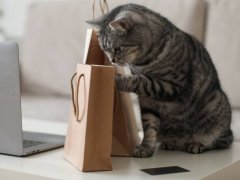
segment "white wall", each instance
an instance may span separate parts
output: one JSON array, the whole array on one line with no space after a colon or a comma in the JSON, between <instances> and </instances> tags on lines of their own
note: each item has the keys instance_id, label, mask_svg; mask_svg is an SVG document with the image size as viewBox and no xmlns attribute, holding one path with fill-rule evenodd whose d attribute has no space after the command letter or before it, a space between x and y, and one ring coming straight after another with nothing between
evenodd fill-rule
<instances>
[{"instance_id":1,"label":"white wall","mask_svg":"<svg viewBox=\"0 0 240 180\"><path fill-rule=\"evenodd\" d=\"M0 5L3 7L1 7L4 12L4 16L2 18L1 22L2 26L7 33L9 35L14 37L17 36L21 36L24 34L24 30L26 19L26 15L27 9L29 4L35 1L44 1L42 0L0 0Z\"/></svg>"},{"instance_id":2,"label":"white wall","mask_svg":"<svg viewBox=\"0 0 240 180\"><path fill-rule=\"evenodd\" d=\"M4 14L2 21L2 25L6 32L11 36L20 36L23 34L24 30L25 17L26 9L29 3L37 0L2 0L2 7Z\"/></svg>"}]
</instances>

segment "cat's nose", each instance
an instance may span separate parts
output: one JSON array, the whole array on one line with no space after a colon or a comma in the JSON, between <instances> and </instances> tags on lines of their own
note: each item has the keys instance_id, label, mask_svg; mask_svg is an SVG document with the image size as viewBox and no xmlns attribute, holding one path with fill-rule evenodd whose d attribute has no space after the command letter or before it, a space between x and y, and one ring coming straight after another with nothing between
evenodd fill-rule
<instances>
[{"instance_id":1,"label":"cat's nose","mask_svg":"<svg viewBox=\"0 0 240 180\"><path fill-rule=\"evenodd\" d=\"M115 63L115 59L113 57L112 62Z\"/></svg>"}]
</instances>

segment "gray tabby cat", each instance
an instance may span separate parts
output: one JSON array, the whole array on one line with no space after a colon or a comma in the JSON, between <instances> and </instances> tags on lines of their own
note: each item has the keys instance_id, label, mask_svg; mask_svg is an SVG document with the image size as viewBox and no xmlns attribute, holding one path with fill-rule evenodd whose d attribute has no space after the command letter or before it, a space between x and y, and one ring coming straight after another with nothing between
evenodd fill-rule
<instances>
[{"instance_id":1,"label":"gray tabby cat","mask_svg":"<svg viewBox=\"0 0 240 180\"><path fill-rule=\"evenodd\" d=\"M220 149L229 147L233 140L233 135L230 128L231 120L231 109L227 97L221 88L216 70L207 51L199 41L192 36L182 31L175 26L164 17L142 6L131 4L127 4L116 8L107 14L92 22L87 22L98 28L100 46L112 62L121 65L128 65L132 72L132 76L125 76L117 75L116 80L117 88L122 91L138 93L141 112L144 135L142 143L134 149L134 156L139 157L149 157L154 153L157 141L161 141L161 149L172 150L184 150L191 153L200 153L206 150L213 149Z\"/></svg>"}]
</instances>

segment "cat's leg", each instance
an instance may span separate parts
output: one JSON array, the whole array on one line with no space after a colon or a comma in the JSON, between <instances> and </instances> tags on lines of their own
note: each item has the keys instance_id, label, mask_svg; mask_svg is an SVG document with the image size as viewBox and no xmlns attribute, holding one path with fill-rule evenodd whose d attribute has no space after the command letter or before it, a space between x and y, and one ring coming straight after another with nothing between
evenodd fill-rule
<instances>
[{"instance_id":1,"label":"cat's leg","mask_svg":"<svg viewBox=\"0 0 240 180\"><path fill-rule=\"evenodd\" d=\"M232 144L233 140L233 135L231 130L229 129L227 132L223 133L220 134L222 135L214 136L214 134L207 136L208 135L196 136L195 134L195 141L188 143L185 144L185 147L184 147L187 152L196 154L201 153L207 150L214 149L223 149L227 148Z\"/></svg>"},{"instance_id":2,"label":"cat's leg","mask_svg":"<svg viewBox=\"0 0 240 180\"><path fill-rule=\"evenodd\" d=\"M153 152L154 153L158 137L158 133L160 122L159 118L154 115L150 113L143 113L142 116L142 122L144 134L144 137L141 144L136 147L133 154L136 158L137 157L143 158L152 156Z\"/></svg>"},{"instance_id":3,"label":"cat's leg","mask_svg":"<svg viewBox=\"0 0 240 180\"><path fill-rule=\"evenodd\" d=\"M117 75L115 80L116 82L117 89L127 92L133 92L139 95L140 96L144 96L156 99L161 98L168 98L175 97L181 93L185 85L185 81L178 82L174 82L174 83L170 81L153 78L142 75L127 75L129 76L123 75Z\"/></svg>"},{"instance_id":4,"label":"cat's leg","mask_svg":"<svg viewBox=\"0 0 240 180\"><path fill-rule=\"evenodd\" d=\"M143 78L144 80L144 76L140 75L139 76L133 75L121 75L117 74L115 79L116 85L118 90L129 92L134 92L138 91L140 85L142 81Z\"/></svg>"},{"instance_id":5,"label":"cat's leg","mask_svg":"<svg viewBox=\"0 0 240 180\"><path fill-rule=\"evenodd\" d=\"M183 149L184 150L188 151L187 152L196 154L201 153L207 150L214 149L223 149L227 148L232 144L233 138L232 132L231 131L228 135L220 136L216 138L215 137L213 141L212 139L211 141L212 137L209 137L209 142L206 143L206 136L201 139L202 138L198 138L198 141L195 141L186 143Z\"/></svg>"}]
</instances>

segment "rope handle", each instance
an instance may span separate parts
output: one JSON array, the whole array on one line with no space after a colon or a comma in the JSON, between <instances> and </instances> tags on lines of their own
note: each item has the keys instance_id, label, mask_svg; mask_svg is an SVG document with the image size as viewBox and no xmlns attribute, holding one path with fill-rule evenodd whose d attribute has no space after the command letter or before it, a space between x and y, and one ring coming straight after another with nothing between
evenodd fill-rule
<instances>
[{"instance_id":1,"label":"rope handle","mask_svg":"<svg viewBox=\"0 0 240 180\"><path fill-rule=\"evenodd\" d=\"M85 111L85 105L86 91L85 78L84 74L80 74L77 80L77 86L76 84L77 89L76 91L76 95L75 94L74 88L73 81L77 74L78 73L74 73L74 74L71 79L71 84L72 98L72 102L74 110L74 114L75 116L77 121L80 122L81 122L82 119ZM80 119L79 116L79 100L78 102L79 94L79 87L81 79L84 79L84 102L83 109ZM76 97L75 99L75 95Z\"/></svg>"},{"instance_id":2,"label":"rope handle","mask_svg":"<svg viewBox=\"0 0 240 180\"><path fill-rule=\"evenodd\" d=\"M99 0L99 4L101 11L102 15L106 13L107 12L109 12L109 7L107 1L108 0ZM95 8L96 0L93 0L92 10L93 14L93 21L95 18Z\"/></svg>"}]
</instances>

